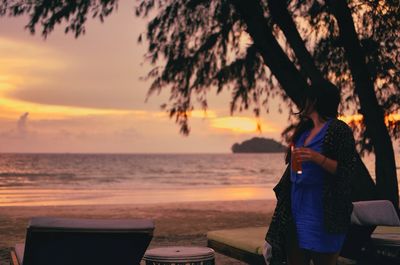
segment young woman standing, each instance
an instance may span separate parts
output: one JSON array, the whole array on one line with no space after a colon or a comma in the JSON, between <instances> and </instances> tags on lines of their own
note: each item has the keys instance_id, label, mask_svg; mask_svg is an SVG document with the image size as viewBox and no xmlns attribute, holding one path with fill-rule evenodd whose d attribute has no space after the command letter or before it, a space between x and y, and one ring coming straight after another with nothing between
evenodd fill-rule
<instances>
[{"instance_id":1,"label":"young woman standing","mask_svg":"<svg viewBox=\"0 0 400 265\"><path fill-rule=\"evenodd\" d=\"M350 180L354 172L356 153L353 134L349 126L342 121L337 119L337 111L340 100L339 89L327 82L312 87L303 102L299 115L299 122L291 139L291 146L288 150L286 157L287 168L279 182L274 188L278 202L265 240L272 246L271 265L280 264L285 261L290 265L309 265L311 259L315 265L335 265L345 238L347 230L350 224L350 218L352 210ZM293 163L301 164L301 171L294 170Z\"/></svg>"}]
</instances>

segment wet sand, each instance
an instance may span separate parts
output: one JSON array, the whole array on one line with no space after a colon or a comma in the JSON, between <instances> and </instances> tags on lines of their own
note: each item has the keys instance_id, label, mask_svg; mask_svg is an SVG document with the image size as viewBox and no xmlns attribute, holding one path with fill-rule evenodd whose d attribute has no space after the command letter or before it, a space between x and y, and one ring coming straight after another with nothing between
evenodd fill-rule
<instances>
[{"instance_id":1,"label":"wet sand","mask_svg":"<svg viewBox=\"0 0 400 265\"><path fill-rule=\"evenodd\" d=\"M239 228L253 226L268 226L275 204L275 200L248 200L246 201L225 201L203 202L187 202L158 204L124 205L96 205L64 206L34 206L0 207L0 264L8 264L8 257L9 248L13 246L18 242L23 242L25 237L25 230L29 219L34 216L52 216L86 218L149 218L155 220L156 228L150 247L183 245L188 246L206 246L206 233L213 230ZM217 253L216 258L216 264L222 265L233 264L245 264Z\"/></svg>"}]
</instances>

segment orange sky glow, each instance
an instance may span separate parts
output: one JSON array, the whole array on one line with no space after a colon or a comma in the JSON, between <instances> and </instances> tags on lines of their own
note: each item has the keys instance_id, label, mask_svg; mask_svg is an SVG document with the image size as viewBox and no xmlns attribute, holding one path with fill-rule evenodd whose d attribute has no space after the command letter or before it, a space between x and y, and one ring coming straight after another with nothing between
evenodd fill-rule
<instances>
[{"instance_id":1,"label":"orange sky glow","mask_svg":"<svg viewBox=\"0 0 400 265\"><path fill-rule=\"evenodd\" d=\"M288 110L278 113L279 99L271 100L268 114L262 113L259 119L255 118L251 111L247 111L230 116L229 107L231 92L226 90L217 96L213 93L208 93L209 108L207 112L196 110L189 113L191 132L189 136L179 135L179 127L159 106L170 98L167 90L158 95L153 95L147 103L145 100L151 82L140 80L152 67L143 60L147 45L139 45L136 41L138 35L146 29L146 21L136 18L132 13L132 7L125 7L123 2L119 9L102 24L97 21L89 21L86 35L76 40L70 35L65 35L61 29L56 30L45 41L39 36L31 36L24 28L28 18L1 18L0 31L0 152L92 152L167 153L172 152L185 153L230 152L231 144L257 136L261 136L281 141L280 133L287 125ZM341 117L344 121L361 120L360 115L348 117ZM393 114L388 119L400 119L400 114ZM243 46L248 45L248 37L243 36Z\"/></svg>"}]
</instances>

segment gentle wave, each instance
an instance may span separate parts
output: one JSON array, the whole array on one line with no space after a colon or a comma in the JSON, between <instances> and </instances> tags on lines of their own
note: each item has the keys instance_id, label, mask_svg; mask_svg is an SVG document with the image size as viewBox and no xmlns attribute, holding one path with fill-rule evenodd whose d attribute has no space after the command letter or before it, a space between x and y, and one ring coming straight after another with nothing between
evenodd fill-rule
<instances>
[{"instance_id":1,"label":"gentle wave","mask_svg":"<svg viewBox=\"0 0 400 265\"><path fill-rule=\"evenodd\" d=\"M120 155L78 154L20 154L0 154L0 187L20 187L43 188L62 187L103 188L107 187L118 188L159 187L163 188L178 187L202 187L246 185L268 185L275 182L281 173L283 166L281 154L208 154L189 155L171 154Z\"/></svg>"},{"instance_id":2,"label":"gentle wave","mask_svg":"<svg viewBox=\"0 0 400 265\"><path fill-rule=\"evenodd\" d=\"M270 186L278 181L286 166L283 161L283 154L276 154L142 154L107 155L96 154L0 154L0 187L59 188L79 188L102 189L106 188L129 189L155 187L159 188L188 187L207 187L249 185ZM374 159L366 159L366 164L373 176Z\"/></svg>"},{"instance_id":3,"label":"gentle wave","mask_svg":"<svg viewBox=\"0 0 400 265\"><path fill-rule=\"evenodd\" d=\"M282 154L142 154L107 155L95 154L0 154L0 206L49 205L115 204L190 201L225 200L274 199L273 187L281 176L286 166ZM365 163L374 178L374 159L366 158Z\"/></svg>"},{"instance_id":4,"label":"gentle wave","mask_svg":"<svg viewBox=\"0 0 400 265\"><path fill-rule=\"evenodd\" d=\"M57 178L64 178L62 179L74 178L77 176L76 175L72 173L58 173L54 174L50 173L41 173L21 172L0 172L0 177L10 177L10 178L14 177L19 178L19 177L32 178L50 178L48 177Z\"/></svg>"}]
</instances>

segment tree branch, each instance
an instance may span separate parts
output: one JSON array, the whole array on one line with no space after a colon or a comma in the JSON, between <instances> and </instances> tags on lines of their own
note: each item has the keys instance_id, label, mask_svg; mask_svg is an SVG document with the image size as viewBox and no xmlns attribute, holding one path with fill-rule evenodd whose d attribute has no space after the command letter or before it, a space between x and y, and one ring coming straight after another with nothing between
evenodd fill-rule
<instances>
[{"instance_id":1,"label":"tree branch","mask_svg":"<svg viewBox=\"0 0 400 265\"><path fill-rule=\"evenodd\" d=\"M292 48L295 53L301 67L306 76L310 78L312 83L316 83L323 80L324 78L321 72L317 68L311 55L306 48L303 40L300 35L294 22L286 7L285 1L277 0L268 0L269 8L271 15L273 19L277 24L283 32L288 42Z\"/></svg>"},{"instance_id":2,"label":"tree branch","mask_svg":"<svg viewBox=\"0 0 400 265\"><path fill-rule=\"evenodd\" d=\"M235 7L236 11L240 14L247 27L247 31L252 38L255 46L261 55L265 63L282 86L288 96L294 101L296 105L299 105L304 94L309 85L285 53L273 35L271 28L266 18L263 13L263 8L260 3L260 1L254 0L245 1L237 0L230 0L231 4Z\"/></svg>"}]
</instances>

